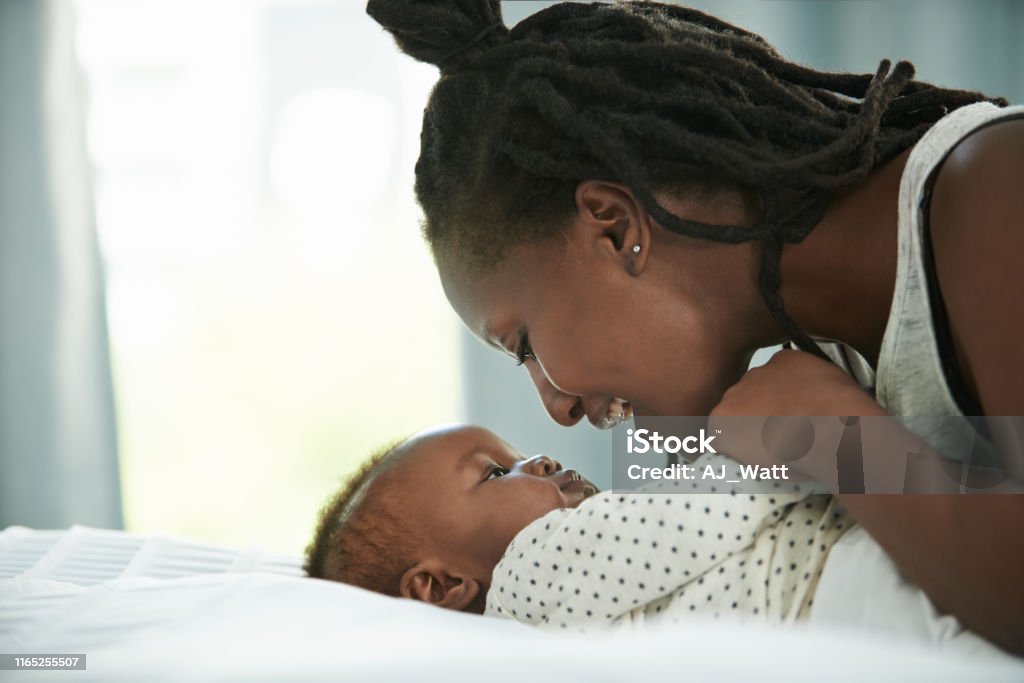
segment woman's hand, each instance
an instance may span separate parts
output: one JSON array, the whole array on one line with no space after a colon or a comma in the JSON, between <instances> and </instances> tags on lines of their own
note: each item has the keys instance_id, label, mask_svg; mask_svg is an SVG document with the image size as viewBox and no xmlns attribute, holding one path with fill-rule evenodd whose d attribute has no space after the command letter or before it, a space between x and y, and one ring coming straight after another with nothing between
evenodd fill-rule
<instances>
[{"instance_id":1,"label":"woman's hand","mask_svg":"<svg viewBox=\"0 0 1024 683\"><path fill-rule=\"evenodd\" d=\"M729 389L711 413L709 427L716 435L718 450L743 463L766 466L787 465L787 478L793 481L811 477L835 491L840 484L839 463L845 429L850 421L836 416L885 416L885 412L851 377L834 365L805 352L784 350L774 356L763 366L748 371L735 386ZM854 490L862 491L864 475L859 443L852 455L858 460L854 464Z\"/></svg>"},{"instance_id":2,"label":"woman's hand","mask_svg":"<svg viewBox=\"0 0 1024 683\"><path fill-rule=\"evenodd\" d=\"M793 350L781 350L764 365L750 370L732 387L726 391L718 405L711 411L711 416L857 416L886 415L885 411L862 389L852 377L835 365L805 352Z\"/></svg>"}]
</instances>

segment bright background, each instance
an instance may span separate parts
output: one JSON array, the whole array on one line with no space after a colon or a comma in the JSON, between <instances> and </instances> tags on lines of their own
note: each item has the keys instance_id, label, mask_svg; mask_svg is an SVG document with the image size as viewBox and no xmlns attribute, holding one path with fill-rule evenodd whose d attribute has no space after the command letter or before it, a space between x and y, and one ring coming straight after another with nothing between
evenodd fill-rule
<instances>
[{"instance_id":1,"label":"bright background","mask_svg":"<svg viewBox=\"0 0 1024 683\"><path fill-rule=\"evenodd\" d=\"M298 553L307 543L319 504L366 455L386 442L439 422L470 421L490 426L526 453L544 451L606 483L608 438L584 425L562 430L547 419L524 372L468 337L448 308L420 233L412 186L422 108L438 72L401 55L383 31L365 15L362 0L5 0L0 9L0 526L121 525L144 533L164 532L217 542ZM901 2L813 2L782 0L693 3L767 37L787 57L822 68L872 72L881 57L912 58L922 79L1024 100L1024 51L1016 35L1024 22L1024 5L1010 0L908 0ZM508 25L551 2L504 2Z\"/></svg>"},{"instance_id":2,"label":"bright background","mask_svg":"<svg viewBox=\"0 0 1024 683\"><path fill-rule=\"evenodd\" d=\"M90 90L88 145L95 171L97 224L107 277L107 298L127 528L165 531L194 537L299 551L308 539L314 512L339 479L385 441L460 416L456 326L417 228L419 216L411 191L422 107L437 70L402 57L356 2L84 0L78 3L79 53Z\"/></svg>"}]
</instances>

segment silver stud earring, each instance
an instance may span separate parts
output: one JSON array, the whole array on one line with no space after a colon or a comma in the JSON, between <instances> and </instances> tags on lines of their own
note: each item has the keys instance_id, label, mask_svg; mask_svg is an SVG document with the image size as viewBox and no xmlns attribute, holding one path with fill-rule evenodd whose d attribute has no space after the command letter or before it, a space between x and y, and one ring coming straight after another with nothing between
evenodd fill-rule
<instances>
[{"instance_id":1,"label":"silver stud earring","mask_svg":"<svg viewBox=\"0 0 1024 683\"><path fill-rule=\"evenodd\" d=\"M638 254L641 250L641 246L639 244L635 244L632 248L632 250L634 254Z\"/></svg>"}]
</instances>

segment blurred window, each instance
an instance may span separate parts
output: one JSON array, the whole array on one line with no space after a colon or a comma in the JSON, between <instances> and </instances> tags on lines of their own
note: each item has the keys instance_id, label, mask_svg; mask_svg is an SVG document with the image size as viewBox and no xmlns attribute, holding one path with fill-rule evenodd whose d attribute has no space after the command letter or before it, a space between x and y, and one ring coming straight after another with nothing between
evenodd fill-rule
<instances>
[{"instance_id":1,"label":"blurred window","mask_svg":"<svg viewBox=\"0 0 1024 683\"><path fill-rule=\"evenodd\" d=\"M78 0L78 50L88 86L88 141L95 172L96 209L105 269L127 526L132 529L298 552L306 545L321 500L373 450L384 443L432 424L460 418L456 320L449 310L418 228L420 217L411 189L422 107L438 72L401 55L363 10L363 3L271 0Z\"/></svg>"}]
</instances>

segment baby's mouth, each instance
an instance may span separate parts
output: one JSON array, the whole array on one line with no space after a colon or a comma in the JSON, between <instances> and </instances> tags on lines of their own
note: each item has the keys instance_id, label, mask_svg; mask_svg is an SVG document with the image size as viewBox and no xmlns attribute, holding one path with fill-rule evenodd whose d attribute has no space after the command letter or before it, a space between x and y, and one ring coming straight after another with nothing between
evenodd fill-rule
<instances>
[{"instance_id":1,"label":"baby's mouth","mask_svg":"<svg viewBox=\"0 0 1024 683\"><path fill-rule=\"evenodd\" d=\"M596 494L599 490L595 486L576 471L574 470L564 470L566 480L559 486L562 492L574 507L586 499Z\"/></svg>"},{"instance_id":2,"label":"baby's mouth","mask_svg":"<svg viewBox=\"0 0 1024 683\"><path fill-rule=\"evenodd\" d=\"M632 417L633 413L633 409L631 403L623 399L617 398L613 398L610 402L606 410L606 414L594 424L599 429L608 429L624 422Z\"/></svg>"}]
</instances>

